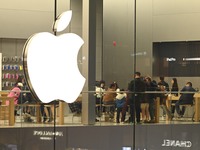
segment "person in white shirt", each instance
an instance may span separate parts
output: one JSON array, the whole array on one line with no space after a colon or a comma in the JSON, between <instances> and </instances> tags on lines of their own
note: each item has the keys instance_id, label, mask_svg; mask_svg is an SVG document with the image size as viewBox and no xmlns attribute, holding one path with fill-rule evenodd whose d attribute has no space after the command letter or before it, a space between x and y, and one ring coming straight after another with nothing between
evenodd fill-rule
<instances>
[{"instance_id":1,"label":"person in white shirt","mask_svg":"<svg viewBox=\"0 0 200 150\"><path fill-rule=\"evenodd\" d=\"M97 81L95 88L95 92L96 104L96 114L99 118L101 115L101 109L102 101L105 90L105 81L101 80L102 81ZM95 120L98 121L98 119Z\"/></svg>"}]
</instances>

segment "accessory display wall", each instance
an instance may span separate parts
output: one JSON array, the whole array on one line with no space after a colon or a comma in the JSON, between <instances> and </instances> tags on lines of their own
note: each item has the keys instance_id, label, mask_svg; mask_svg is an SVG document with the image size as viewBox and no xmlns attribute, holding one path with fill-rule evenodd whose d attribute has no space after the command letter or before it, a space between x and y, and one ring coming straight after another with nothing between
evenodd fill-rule
<instances>
[{"instance_id":1,"label":"accessory display wall","mask_svg":"<svg viewBox=\"0 0 200 150\"><path fill-rule=\"evenodd\" d=\"M2 61L2 90L10 90L14 85L19 77L19 76L23 76L23 70L22 61L22 57L18 56L9 57L7 56L3 56Z\"/></svg>"}]
</instances>

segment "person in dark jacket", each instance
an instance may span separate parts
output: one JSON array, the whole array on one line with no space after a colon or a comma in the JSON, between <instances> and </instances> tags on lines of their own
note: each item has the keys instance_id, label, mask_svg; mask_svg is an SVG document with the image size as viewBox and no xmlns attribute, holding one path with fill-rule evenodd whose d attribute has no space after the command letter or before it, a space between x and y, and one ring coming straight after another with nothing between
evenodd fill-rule
<instances>
[{"instance_id":1,"label":"person in dark jacket","mask_svg":"<svg viewBox=\"0 0 200 150\"><path fill-rule=\"evenodd\" d=\"M176 103L175 106L177 114L178 112L179 117L182 117L183 116L185 111L185 107L182 107L182 111L180 108L180 105L189 104L193 105L191 104L193 104L193 99L194 93L197 91L192 87L192 83L191 82L187 82L186 84L181 91L180 90L181 95L179 99Z\"/></svg>"},{"instance_id":2,"label":"person in dark jacket","mask_svg":"<svg viewBox=\"0 0 200 150\"><path fill-rule=\"evenodd\" d=\"M152 123L155 122L155 101L156 95L155 93L151 93L149 92L156 91L157 87L157 84L154 80L154 83L151 79L151 77L147 77L145 78L146 84L146 93L145 95L147 96L145 96L148 101L149 105L149 109L150 121L148 121Z\"/></svg>"},{"instance_id":3,"label":"person in dark jacket","mask_svg":"<svg viewBox=\"0 0 200 150\"><path fill-rule=\"evenodd\" d=\"M135 79L130 82L128 89L128 91L132 92L130 98L130 122L135 123L135 112L136 114L136 119L137 123L140 123L140 118L141 106L141 102L144 97L145 87L145 83L143 79L141 77L141 73L139 72L135 72Z\"/></svg>"},{"instance_id":4,"label":"person in dark jacket","mask_svg":"<svg viewBox=\"0 0 200 150\"><path fill-rule=\"evenodd\" d=\"M160 77L160 82L159 80L158 85L162 85L166 91L169 91L169 84L166 82L164 77L162 77L164 76Z\"/></svg>"}]
</instances>

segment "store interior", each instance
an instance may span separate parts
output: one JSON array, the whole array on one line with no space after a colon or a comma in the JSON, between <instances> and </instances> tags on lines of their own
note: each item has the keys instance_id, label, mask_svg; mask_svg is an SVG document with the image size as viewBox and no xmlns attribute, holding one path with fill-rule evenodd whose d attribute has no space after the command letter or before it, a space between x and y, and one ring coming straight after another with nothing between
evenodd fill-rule
<instances>
[{"instance_id":1,"label":"store interior","mask_svg":"<svg viewBox=\"0 0 200 150\"><path fill-rule=\"evenodd\" d=\"M194 0L176 1L143 0L137 1L128 0L124 1L108 0L110 1L95 0L95 2L78 0L57 0L56 16L67 10L72 10L72 18L68 27L63 31L57 34L57 36L66 33L74 33L83 38L84 43L79 52L77 58L77 63L80 73L85 77L86 81L83 89L74 103L68 103L62 100L53 100L49 103L43 103L34 96L27 82L24 72L24 59L23 55L24 47L28 38L36 33L47 32L54 34L51 26L54 22L55 8L55 1L33 1L21 0L16 2L4 1L0 7L0 16L1 20L0 29L1 77L0 88L1 86L0 125L0 149L16 150L23 150L32 149L36 150L45 149L55 150L59 149L74 150L108 150L113 149L132 150L136 149L145 150L158 150L187 148L193 150L199 149L199 137L196 131L199 131L199 90L200 86L199 81L200 77L199 66L199 48L200 31L198 30L200 23L198 19L200 12L199 6L200 2ZM100 105L95 103L96 85L96 81L104 81L107 89L112 82L117 82L119 88L127 90L130 82L134 77L135 71L139 71L143 77L149 77L158 82L160 77L164 76L166 81L171 89L173 77L177 79L179 88L178 95L187 82L191 82L195 90L194 103L186 106L185 114L181 118L175 111L173 119L170 120L160 103L159 99L155 99L155 118L154 122L143 122L139 124L129 121L130 117L130 109L127 109L125 121L118 123L116 119L117 111L110 115L113 105ZM23 77L23 87L18 106L13 104L11 98L9 107L4 105L7 95L8 95L19 77ZM164 93L168 96L167 108L171 109L171 90ZM66 78L58 73L57 78ZM156 95L164 92L154 91ZM56 82L56 79L49 82Z\"/></svg>"}]
</instances>

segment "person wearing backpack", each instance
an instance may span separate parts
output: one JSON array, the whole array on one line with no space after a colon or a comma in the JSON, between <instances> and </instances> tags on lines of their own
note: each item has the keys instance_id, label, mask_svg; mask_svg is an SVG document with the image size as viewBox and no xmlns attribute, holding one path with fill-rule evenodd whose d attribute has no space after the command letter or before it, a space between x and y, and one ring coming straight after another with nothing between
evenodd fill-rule
<instances>
[{"instance_id":1,"label":"person wearing backpack","mask_svg":"<svg viewBox=\"0 0 200 150\"><path fill-rule=\"evenodd\" d=\"M117 113L116 120L117 123L120 123L119 119L120 117L120 113L122 113L122 110L124 105L126 101L126 92L125 94L124 89L121 89L119 93L117 94L115 102L116 102Z\"/></svg>"}]
</instances>

